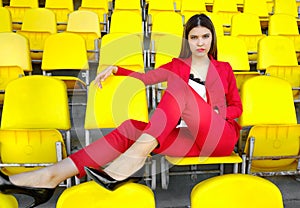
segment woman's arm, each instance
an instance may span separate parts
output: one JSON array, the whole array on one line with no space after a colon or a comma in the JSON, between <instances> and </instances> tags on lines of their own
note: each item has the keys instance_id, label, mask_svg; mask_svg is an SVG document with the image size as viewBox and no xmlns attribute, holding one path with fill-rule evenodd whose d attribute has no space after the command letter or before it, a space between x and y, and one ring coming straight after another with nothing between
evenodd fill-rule
<instances>
[{"instance_id":1,"label":"woman's arm","mask_svg":"<svg viewBox=\"0 0 300 208\"><path fill-rule=\"evenodd\" d=\"M229 64L228 75L227 79L228 83L228 93L226 94L227 110L226 114L226 118L233 119L239 118L242 113L243 109L242 110L242 105L240 97L237 86L236 85L236 80L234 76L234 74Z\"/></svg>"},{"instance_id":2,"label":"woman's arm","mask_svg":"<svg viewBox=\"0 0 300 208\"><path fill-rule=\"evenodd\" d=\"M99 73L97 75L95 79L95 83L98 87L102 88L101 82L105 80L106 78L112 74L116 75L117 76L130 76L136 78L140 80L146 85L150 85L162 82L167 81L169 77L173 74L172 72L173 62L170 62L156 69L147 71L146 73L142 73L129 70L121 67L115 66L110 66L105 69Z\"/></svg>"}]
</instances>

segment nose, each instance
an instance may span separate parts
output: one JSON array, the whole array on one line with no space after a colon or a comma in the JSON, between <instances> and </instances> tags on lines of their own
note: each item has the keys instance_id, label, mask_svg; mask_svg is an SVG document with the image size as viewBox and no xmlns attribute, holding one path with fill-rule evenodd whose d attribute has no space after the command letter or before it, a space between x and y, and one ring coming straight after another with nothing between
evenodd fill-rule
<instances>
[{"instance_id":1,"label":"nose","mask_svg":"<svg viewBox=\"0 0 300 208\"><path fill-rule=\"evenodd\" d=\"M198 38L197 43L198 47L199 46L203 45L203 39L202 38Z\"/></svg>"}]
</instances>

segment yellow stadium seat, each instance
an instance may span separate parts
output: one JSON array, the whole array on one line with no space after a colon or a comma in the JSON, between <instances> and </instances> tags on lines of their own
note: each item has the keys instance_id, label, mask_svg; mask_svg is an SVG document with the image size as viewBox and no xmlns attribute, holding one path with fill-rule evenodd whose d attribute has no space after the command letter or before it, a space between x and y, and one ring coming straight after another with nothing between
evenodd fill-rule
<instances>
[{"instance_id":1,"label":"yellow stadium seat","mask_svg":"<svg viewBox=\"0 0 300 208\"><path fill-rule=\"evenodd\" d=\"M228 156L218 157L179 157L163 156L161 159L161 184L163 189L168 189L169 179L171 175L191 175L192 178L196 178L197 174L217 173L223 176L224 172L224 164L233 164L233 173L237 173L238 171L238 164L242 162L242 158L236 153L232 151L232 154ZM217 164L219 165L219 169L204 171L206 170L201 170L197 169L197 165L215 165L213 164ZM171 171L170 169L170 165L175 166L189 166L191 167L189 171Z\"/></svg>"},{"instance_id":2,"label":"yellow stadium seat","mask_svg":"<svg viewBox=\"0 0 300 208\"><path fill-rule=\"evenodd\" d=\"M294 43L295 51L296 51L298 60L300 61L300 36L298 28L298 26L296 18L290 15L286 14L275 14L270 17L270 18L268 30L268 35L278 35L288 37Z\"/></svg>"},{"instance_id":3,"label":"yellow stadium seat","mask_svg":"<svg viewBox=\"0 0 300 208\"><path fill-rule=\"evenodd\" d=\"M1 148L1 162L4 167L2 171L9 175L31 170L35 167L44 166L51 164L66 157L66 152L70 153L70 128L71 128L67 94L65 83L55 78L39 75L32 75L23 77L12 81L7 85L6 89L1 122L0 138ZM62 135L63 131L65 136L67 146L65 147ZM22 96L19 95L22 91Z\"/></svg>"},{"instance_id":4,"label":"yellow stadium seat","mask_svg":"<svg viewBox=\"0 0 300 208\"><path fill-rule=\"evenodd\" d=\"M224 36L218 38L218 43L217 41L218 49L218 60L221 61L229 62L234 72L235 77L237 82L237 86L239 90L243 82L249 78L254 76L258 76L260 73L257 71L250 71L250 66L248 57L247 48L245 42L237 37L233 36Z\"/></svg>"},{"instance_id":5,"label":"yellow stadium seat","mask_svg":"<svg viewBox=\"0 0 300 208\"><path fill-rule=\"evenodd\" d=\"M135 12L141 16L142 14L142 12L141 1L137 0L128 1L124 0L116 0L114 6L114 11L112 12L121 11L130 11Z\"/></svg>"},{"instance_id":6,"label":"yellow stadium seat","mask_svg":"<svg viewBox=\"0 0 300 208\"><path fill-rule=\"evenodd\" d=\"M148 15L154 16L158 13L167 11L170 12L170 11L173 12L175 11L173 0L166 0L162 1L158 0L149 0L148 5Z\"/></svg>"},{"instance_id":7,"label":"yellow stadium seat","mask_svg":"<svg viewBox=\"0 0 300 208\"><path fill-rule=\"evenodd\" d=\"M20 128L27 129L41 129L45 128L56 129L69 130L70 126L70 119L67 101L66 87L64 83L57 79L50 77L39 75L32 75L23 77L10 82L6 89L6 94L3 106L3 110L1 122L1 129L16 129ZM21 91L23 96L19 96Z\"/></svg>"},{"instance_id":8,"label":"yellow stadium seat","mask_svg":"<svg viewBox=\"0 0 300 208\"><path fill-rule=\"evenodd\" d=\"M78 10L76 11L69 13L69 17L66 30L68 32L75 33L80 35L85 39L88 58L89 62L92 63L98 63L99 61L99 41L101 37L99 18L98 18L97 14L91 11Z\"/></svg>"},{"instance_id":9,"label":"yellow stadium seat","mask_svg":"<svg viewBox=\"0 0 300 208\"><path fill-rule=\"evenodd\" d=\"M265 74L268 75L278 77L287 80L291 85L293 90L294 102L300 102L300 67L299 65L297 66L271 66L267 67Z\"/></svg>"},{"instance_id":10,"label":"yellow stadium seat","mask_svg":"<svg viewBox=\"0 0 300 208\"><path fill-rule=\"evenodd\" d=\"M38 0L10 0L9 4L10 5L5 7L8 8L11 14L13 26L13 30L17 30L21 29L21 26L23 21L24 15L26 10L33 8L37 8L39 7L39 3Z\"/></svg>"},{"instance_id":11,"label":"yellow stadium seat","mask_svg":"<svg viewBox=\"0 0 300 208\"><path fill-rule=\"evenodd\" d=\"M32 65L31 61L29 43L27 39L23 36L22 35L11 32L6 33L4 33L6 32L0 33L0 66L18 66L22 68L25 72L31 73L32 71Z\"/></svg>"},{"instance_id":12,"label":"yellow stadium seat","mask_svg":"<svg viewBox=\"0 0 300 208\"><path fill-rule=\"evenodd\" d=\"M230 0L226 1L220 0L214 0L212 12L220 16L223 24L224 33L229 34L230 32L231 23L231 19L233 15L239 13L237 6L236 0Z\"/></svg>"},{"instance_id":13,"label":"yellow stadium seat","mask_svg":"<svg viewBox=\"0 0 300 208\"><path fill-rule=\"evenodd\" d=\"M231 30L230 34L243 40L245 43L247 47L248 54L248 58L250 63L256 63L257 61L257 47L258 41L262 38L266 36L265 34L262 34L259 17L257 15L248 13L238 13L240 14L233 15L232 18L231 26Z\"/></svg>"},{"instance_id":14,"label":"yellow stadium seat","mask_svg":"<svg viewBox=\"0 0 300 208\"><path fill-rule=\"evenodd\" d=\"M264 29L268 28L269 16L270 16L268 7L267 0L244 0L244 2L243 13L247 14L251 14L256 15L259 17L261 28ZM251 26L251 24L247 24L250 26Z\"/></svg>"},{"instance_id":15,"label":"yellow stadium seat","mask_svg":"<svg viewBox=\"0 0 300 208\"><path fill-rule=\"evenodd\" d=\"M0 17L1 21L0 28L0 32L12 32L12 21L10 12L7 8L3 7L0 7Z\"/></svg>"},{"instance_id":16,"label":"yellow stadium seat","mask_svg":"<svg viewBox=\"0 0 300 208\"><path fill-rule=\"evenodd\" d=\"M181 15L177 13L172 11L170 12L164 11L166 12L161 12L156 14L152 19L152 25L151 29L147 30L150 32L151 36L151 40L155 40L161 36L166 35L176 35L180 37L182 37L183 33L183 24Z\"/></svg>"},{"instance_id":17,"label":"yellow stadium seat","mask_svg":"<svg viewBox=\"0 0 300 208\"><path fill-rule=\"evenodd\" d=\"M109 1L107 0L82 0L81 3L81 4L78 9L78 10L82 10L95 12L98 16L100 25L100 28L103 33L107 33L108 31L108 25L109 7Z\"/></svg>"},{"instance_id":18,"label":"yellow stadium seat","mask_svg":"<svg viewBox=\"0 0 300 208\"><path fill-rule=\"evenodd\" d=\"M294 66L298 65L297 57L295 51L294 44L289 38L281 36L267 36L265 37L260 39L258 43L257 69L260 70L264 70L268 67L273 65L274 66Z\"/></svg>"},{"instance_id":19,"label":"yellow stadium seat","mask_svg":"<svg viewBox=\"0 0 300 208\"><path fill-rule=\"evenodd\" d=\"M108 66L112 65L116 65L128 69L135 71L144 72L144 65L145 67L144 58L143 52L145 55L143 45L143 41L140 37L135 34L125 33L111 33L104 36L101 41L100 52L100 57L99 65L97 71L99 72Z\"/></svg>"},{"instance_id":20,"label":"yellow stadium seat","mask_svg":"<svg viewBox=\"0 0 300 208\"><path fill-rule=\"evenodd\" d=\"M56 207L59 208L87 207L92 208L96 208L100 207L105 208L120 208L118 207L127 208L155 208L155 198L153 192L146 186L141 184L131 183L127 183L113 191L110 191L102 187L93 181L88 182L75 186L74 186L64 191L59 198Z\"/></svg>"},{"instance_id":21,"label":"yellow stadium seat","mask_svg":"<svg viewBox=\"0 0 300 208\"><path fill-rule=\"evenodd\" d=\"M297 121L291 86L288 81L272 76L259 76L249 79L242 85L241 92L241 99L244 111L239 120L240 125L244 128L250 129L247 137L245 137L246 142L243 148L243 141L240 141L239 147L243 153L243 159L242 172L255 175L267 176L280 175L291 175L299 174L299 146L300 126Z\"/></svg>"},{"instance_id":22,"label":"yellow stadium seat","mask_svg":"<svg viewBox=\"0 0 300 208\"><path fill-rule=\"evenodd\" d=\"M16 198L12 195L8 195L0 193L0 207L3 208L18 208L18 202Z\"/></svg>"},{"instance_id":23,"label":"yellow stadium seat","mask_svg":"<svg viewBox=\"0 0 300 208\"><path fill-rule=\"evenodd\" d=\"M16 32L26 37L29 41L30 48L31 54L31 58L32 62L41 62L44 48L45 40L52 34L58 33L57 32L56 25L56 21L55 14L50 10L43 8L34 8L26 11L24 15L23 22L21 29Z\"/></svg>"},{"instance_id":24,"label":"yellow stadium seat","mask_svg":"<svg viewBox=\"0 0 300 208\"><path fill-rule=\"evenodd\" d=\"M8 175L35 170L42 167L48 166L61 160L66 157L66 150L62 134L58 130L54 129L19 129L15 130L11 129L0 129L1 159L1 171Z\"/></svg>"},{"instance_id":25,"label":"yellow stadium seat","mask_svg":"<svg viewBox=\"0 0 300 208\"><path fill-rule=\"evenodd\" d=\"M247 175L241 174L228 174L226 175L213 177L205 180L197 184L193 189L191 193L191 208L205 207L214 208L220 208L218 207L227 208L239 207L248 208L254 208L252 207L261 208L269 207L276 208L283 208L283 198L280 189L273 183L266 179L256 176ZM241 191L236 190L237 187L243 187Z\"/></svg>"},{"instance_id":26,"label":"yellow stadium seat","mask_svg":"<svg viewBox=\"0 0 300 208\"><path fill-rule=\"evenodd\" d=\"M205 4L205 1L203 0L182 0L181 6L180 13L183 17L184 19L184 23L186 23L189 18L196 14L208 12L207 11Z\"/></svg>"},{"instance_id":27,"label":"yellow stadium seat","mask_svg":"<svg viewBox=\"0 0 300 208\"><path fill-rule=\"evenodd\" d=\"M216 36L218 37L220 36L224 36L224 32L223 25L222 21L221 16L218 15L214 13L210 12L206 12L203 14L206 14L211 20L214 26L216 32Z\"/></svg>"},{"instance_id":28,"label":"yellow stadium seat","mask_svg":"<svg viewBox=\"0 0 300 208\"><path fill-rule=\"evenodd\" d=\"M59 31L65 31L66 29L67 24L68 20L68 16L73 10L74 12L74 5L73 0L46 0L45 3L45 8L52 10L55 14L56 15L57 29Z\"/></svg>"},{"instance_id":29,"label":"yellow stadium seat","mask_svg":"<svg viewBox=\"0 0 300 208\"><path fill-rule=\"evenodd\" d=\"M66 32L61 33L53 34L47 38L45 42L41 68L44 75L51 73L57 72L60 76L54 76L64 80L72 81L70 80L72 77L72 80L80 85L84 86L89 85L89 69L86 45L84 38L78 34ZM71 71L75 71L80 74L76 76L71 73ZM62 71L60 75L58 71ZM73 90L72 88L67 90Z\"/></svg>"},{"instance_id":30,"label":"yellow stadium seat","mask_svg":"<svg viewBox=\"0 0 300 208\"><path fill-rule=\"evenodd\" d=\"M103 88L101 89L92 82L90 86L87 103L84 126L85 132L86 145L89 145L93 137L98 138L102 137L101 130L110 129L114 129L126 120L131 119L146 122L148 122L148 106L145 85L139 80L129 77L115 76L111 76L102 83ZM156 186L156 164L154 159L152 162L151 157L148 156L145 168L145 180L154 190Z\"/></svg>"},{"instance_id":31,"label":"yellow stadium seat","mask_svg":"<svg viewBox=\"0 0 300 208\"><path fill-rule=\"evenodd\" d=\"M147 6L148 4L147 17L147 23L146 28L147 32L146 35L148 36L149 32L150 34L151 29L154 19L155 15L160 13L163 12L174 12L175 14L175 9L174 7L173 0L166 0L162 1L158 0L149 0Z\"/></svg>"},{"instance_id":32,"label":"yellow stadium seat","mask_svg":"<svg viewBox=\"0 0 300 208\"><path fill-rule=\"evenodd\" d=\"M101 89L92 82L89 91L86 112L85 122L84 126L86 130L104 128L115 128L123 122L128 119L133 119L141 121L148 122L148 111L146 95L145 90L145 85L140 81L130 77L110 76L106 81L102 83L103 88Z\"/></svg>"},{"instance_id":33,"label":"yellow stadium seat","mask_svg":"<svg viewBox=\"0 0 300 208\"><path fill-rule=\"evenodd\" d=\"M127 11L121 10L123 11L114 11L112 15L111 16L110 26L109 33L129 33L139 35L142 40L144 33L144 27L142 17L141 15L135 12L131 11Z\"/></svg>"},{"instance_id":34,"label":"yellow stadium seat","mask_svg":"<svg viewBox=\"0 0 300 208\"><path fill-rule=\"evenodd\" d=\"M274 0L274 6L273 8L274 14L287 14L292 16L296 18L298 18L298 8L295 0Z\"/></svg>"}]
</instances>

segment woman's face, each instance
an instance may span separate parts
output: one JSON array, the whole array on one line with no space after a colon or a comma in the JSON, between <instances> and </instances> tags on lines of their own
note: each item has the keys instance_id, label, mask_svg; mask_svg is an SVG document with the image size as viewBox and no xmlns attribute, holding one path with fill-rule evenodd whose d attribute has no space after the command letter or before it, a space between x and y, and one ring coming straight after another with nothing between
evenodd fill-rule
<instances>
[{"instance_id":1,"label":"woman's face","mask_svg":"<svg viewBox=\"0 0 300 208\"><path fill-rule=\"evenodd\" d=\"M188 41L191 52L193 56L200 57L207 56L208 53L210 49L212 40L212 34L210 30L208 28L200 26L196 26L198 27L195 27L189 32L188 37Z\"/></svg>"}]
</instances>

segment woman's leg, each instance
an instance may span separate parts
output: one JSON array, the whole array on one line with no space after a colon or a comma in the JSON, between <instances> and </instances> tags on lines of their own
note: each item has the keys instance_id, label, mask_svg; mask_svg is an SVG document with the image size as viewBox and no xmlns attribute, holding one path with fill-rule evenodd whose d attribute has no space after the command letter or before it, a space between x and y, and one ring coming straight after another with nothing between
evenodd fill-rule
<instances>
[{"instance_id":1,"label":"woman's leg","mask_svg":"<svg viewBox=\"0 0 300 208\"><path fill-rule=\"evenodd\" d=\"M73 162L70 158L67 158L51 166L39 169L35 171L26 172L10 176L10 181L14 184L20 186L36 187L43 188L54 188L63 181L69 178L78 174L78 170Z\"/></svg>"},{"instance_id":2,"label":"woman's leg","mask_svg":"<svg viewBox=\"0 0 300 208\"><path fill-rule=\"evenodd\" d=\"M97 168L104 165L118 157L121 153L128 149L141 134L147 123L133 120L127 120L117 128L107 135L95 141L95 142L71 155L67 158L54 164L54 165L39 169L35 171L26 172L10 176L10 180L13 184L21 186L52 188L56 187L59 184L66 179L76 175L80 177L85 176L84 166L87 166Z\"/></svg>"}]
</instances>

